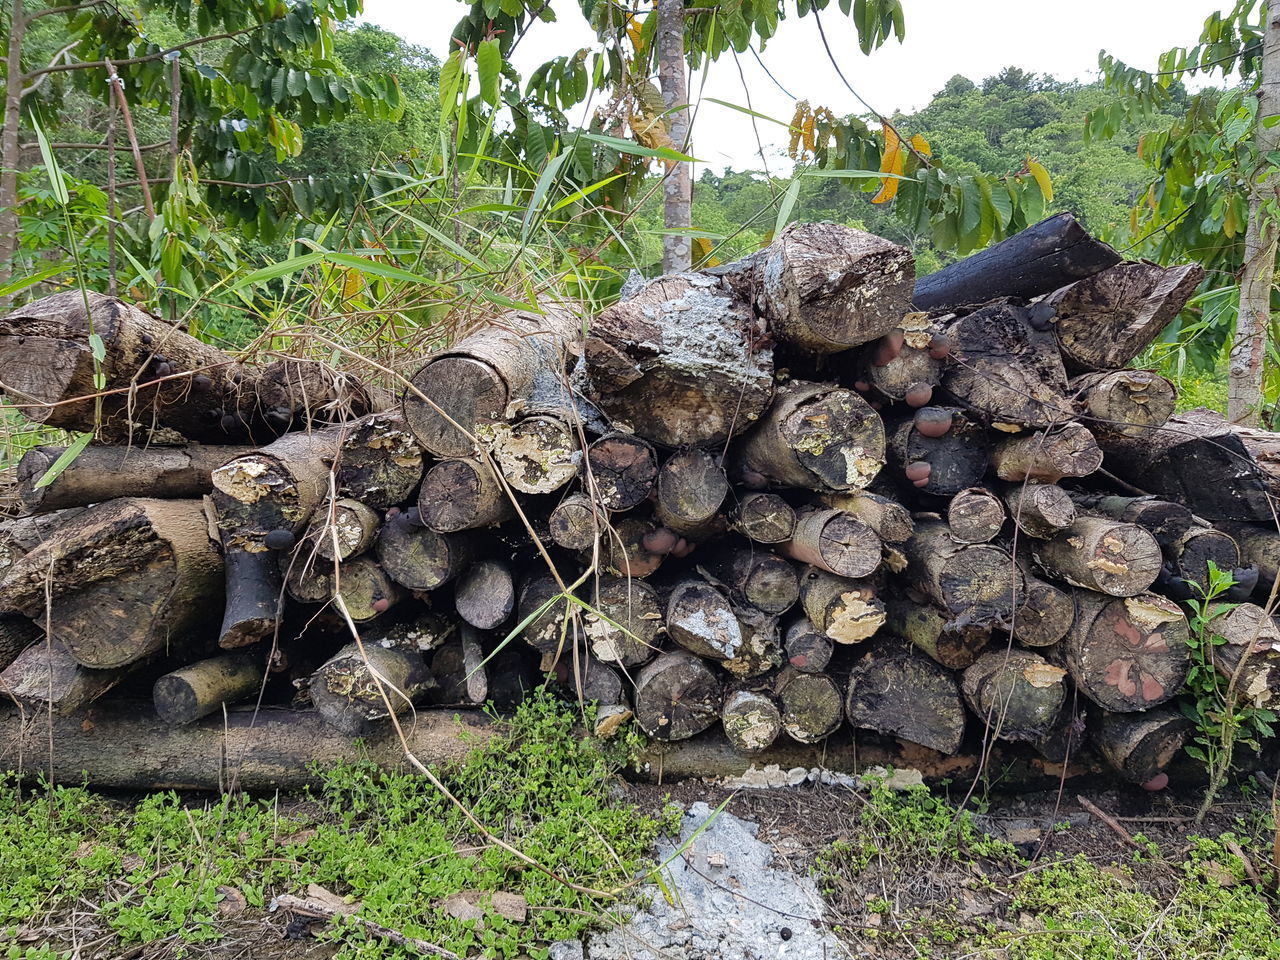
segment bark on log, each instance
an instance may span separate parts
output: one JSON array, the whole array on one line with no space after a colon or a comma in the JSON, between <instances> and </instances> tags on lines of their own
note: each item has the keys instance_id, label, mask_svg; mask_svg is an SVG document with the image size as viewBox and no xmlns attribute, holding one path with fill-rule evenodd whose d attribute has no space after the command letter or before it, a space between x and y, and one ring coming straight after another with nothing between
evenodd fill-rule
<instances>
[{"instance_id":1,"label":"bark on log","mask_svg":"<svg viewBox=\"0 0 1280 960\"><path fill-rule=\"evenodd\" d=\"M961 670L971 665L989 644L992 632L990 627L973 624L961 624L945 615L931 604L914 600L909 597L896 594L886 600L887 624L888 629L906 640L943 666L952 670Z\"/></svg>"},{"instance_id":2,"label":"bark on log","mask_svg":"<svg viewBox=\"0 0 1280 960\"><path fill-rule=\"evenodd\" d=\"M1018 642L1029 647L1047 647L1059 642L1070 629L1075 617L1075 605L1071 595L1058 587L1024 573L1024 587L1019 596L1020 605L1014 619L1011 632Z\"/></svg>"},{"instance_id":3,"label":"bark on log","mask_svg":"<svg viewBox=\"0 0 1280 960\"><path fill-rule=\"evenodd\" d=\"M938 346L944 333L942 326L926 312L917 312L904 315L898 325L903 341L896 353L884 340L866 346L861 352L859 368L861 380L879 395L892 402L908 402L910 406L917 407L928 404L934 390L942 384L945 368L945 358Z\"/></svg>"},{"instance_id":4,"label":"bark on log","mask_svg":"<svg viewBox=\"0 0 1280 960\"><path fill-rule=\"evenodd\" d=\"M833 386L794 380L781 389L775 402L738 446L735 455L735 473L748 487L795 487L814 490L861 490L871 483L885 464L885 435L883 422L870 405L853 391Z\"/></svg>"},{"instance_id":5,"label":"bark on log","mask_svg":"<svg viewBox=\"0 0 1280 960\"><path fill-rule=\"evenodd\" d=\"M1182 505L1148 496L1130 497L1072 491L1070 495L1080 511L1122 522L1135 524L1149 531L1161 543L1172 542L1180 537L1196 523L1192 512Z\"/></svg>"},{"instance_id":6,"label":"bark on log","mask_svg":"<svg viewBox=\"0 0 1280 960\"><path fill-rule=\"evenodd\" d=\"M538 413L511 424L499 423L480 429L480 435L488 442L491 456L507 481L515 490L530 494L550 494L566 485L578 474L582 458L576 432L572 426L559 417Z\"/></svg>"},{"instance_id":7,"label":"bark on log","mask_svg":"<svg viewBox=\"0 0 1280 960\"><path fill-rule=\"evenodd\" d=\"M153 690L153 701L157 716L166 724L183 724L190 723L223 707L256 695L263 688L264 670L262 657L249 654L230 654L195 662L156 679Z\"/></svg>"},{"instance_id":8,"label":"bark on log","mask_svg":"<svg viewBox=\"0 0 1280 960\"><path fill-rule=\"evenodd\" d=\"M27 513L41 513L88 505L125 497L143 497L163 499L198 498L212 491L211 472L231 458L252 452L250 448L192 444L184 447L88 446L47 485L41 488L36 485L64 452L65 447L43 446L31 448L22 458L17 467L17 493Z\"/></svg>"},{"instance_id":9,"label":"bark on log","mask_svg":"<svg viewBox=\"0 0 1280 960\"><path fill-rule=\"evenodd\" d=\"M987 469L990 444L988 433L978 422L958 407L924 407L913 418L899 422L891 429L887 451L894 478L900 482L908 469L920 464L924 465L923 477L909 476L915 485L928 495L950 496L980 483Z\"/></svg>"},{"instance_id":10,"label":"bark on log","mask_svg":"<svg viewBox=\"0 0 1280 960\"><path fill-rule=\"evenodd\" d=\"M543 394L557 395L565 370L572 365L568 352L581 335L582 322L572 305L547 303L542 314L514 311L502 314L490 324L435 355L413 375L401 401L405 420L425 450L435 456L447 458L472 457L478 429L505 421L511 413Z\"/></svg>"},{"instance_id":11,"label":"bark on log","mask_svg":"<svg viewBox=\"0 0 1280 960\"><path fill-rule=\"evenodd\" d=\"M429 470L422 481L418 497L419 514L425 526L440 533L452 533L497 524L514 515L514 507L507 492L490 466L479 460L454 459L441 461Z\"/></svg>"},{"instance_id":12,"label":"bark on log","mask_svg":"<svg viewBox=\"0 0 1280 960\"><path fill-rule=\"evenodd\" d=\"M372 557L365 555L341 564L335 583L335 597L341 601L354 622L366 622L374 619L395 606L404 596L404 591Z\"/></svg>"},{"instance_id":13,"label":"bark on log","mask_svg":"<svg viewBox=\"0 0 1280 960\"><path fill-rule=\"evenodd\" d=\"M43 629L27 618L19 615L0 615L0 669L6 667L17 659L20 654L35 642L43 638Z\"/></svg>"},{"instance_id":14,"label":"bark on log","mask_svg":"<svg viewBox=\"0 0 1280 960\"><path fill-rule=\"evenodd\" d=\"M922 310L985 302L1000 296L1036 297L1102 271L1120 262L1120 255L1107 245L1093 238L1070 213L1062 213L1031 226L996 244L918 280L912 298L916 307Z\"/></svg>"},{"instance_id":15,"label":"bark on log","mask_svg":"<svg viewBox=\"0 0 1280 960\"><path fill-rule=\"evenodd\" d=\"M783 634L783 641L785 661L788 665L803 672L822 672L827 669L835 650L834 641L817 631L806 617L798 617L790 622Z\"/></svg>"},{"instance_id":16,"label":"bark on log","mask_svg":"<svg viewBox=\"0 0 1280 960\"><path fill-rule=\"evenodd\" d=\"M1184 744L1191 729L1191 723L1174 709L1162 708L1135 714L1099 711L1097 717L1091 718L1089 733L1091 741L1106 761L1125 779L1137 784L1151 784L1161 776Z\"/></svg>"},{"instance_id":17,"label":"bark on log","mask_svg":"<svg viewBox=\"0 0 1280 960\"><path fill-rule=\"evenodd\" d=\"M130 666L101 669L91 669L78 662L63 643L55 639L39 639L24 650L0 674L0 694L11 698L32 714L41 715L70 716L105 694L128 676L131 671Z\"/></svg>"},{"instance_id":18,"label":"bark on log","mask_svg":"<svg viewBox=\"0 0 1280 960\"><path fill-rule=\"evenodd\" d=\"M885 544L899 544L907 542L914 533L914 523L909 510L897 501L885 496L867 491L860 491L851 493L823 493L819 498L823 505L851 515L869 526Z\"/></svg>"},{"instance_id":19,"label":"bark on log","mask_svg":"<svg viewBox=\"0 0 1280 960\"><path fill-rule=\"evenodd\" d=\"M583 629L595 658L605 663L619 665L625 668L637 666L651 659L659 647L659 638L663 627L662 608L657 592L644 581L602 576L597 580L593 596L593 612L585 612L583 619Z\"/></svg>"},{"instance_id":20,"label":"bark on log","mask_svg":"<svg viewBox=\"0 0 1280 960\"><path fill-rule=\"evenodd\" d=\"M79 662L96 669L123 666L153 654L176 640L198 637L218 605L223 569L222 558L210 537L209 524L201 501L134 499L114 500L83 512L58 528L58 535L14 563L0 587L0 610L18 612L45 624Z\"/></svg>"},{"instance_id":21,"label":"bark on log","mask_svg":"<svg viewBox=\"0 0 1280 960\"><path fill-rule=\"evenodd\" d=\"M1179 537L1163 546L1166 559L1169 563L1175 576L1207 591L1209 586L1209 564L1213 563L1220 571L1234 572L1241 566L1241 553L1236 541L1228 534L1222 531L1194 524Z\"/></svg>"},{"instance_id":22,"label":"bark on log","mask_svg":"<svg viewBox=\"0 0 1280 960\"><path fill-rule=\"evenodd\" d=\"M832 678L824 673L802 672L790 667L783 667L774 683L774 693L779 702L783 731L794 740L803 743L815 743L824 739L838 729L844 717L844 704L840 688Z\"/></svg>"},{"instance_id":23,"label":"bark on log","mask_svg":"<svg viewBox=\"0 0 1280 960\"><path fill-rule=\"evenodd\" d=\"M279 557L273 552L252 553L238 548L227 548L224 553L225 605L219 640L220 647L231 649L251 645L275 633L282 615L282 594L288 580L288 594L303 602L324 602L332 597L332 580L325 577L332 571L317 556L306 568L302 564L282 570L281 563L286 554ZM314 541L308 544L308 556L314 556Z\"/></svg>"},{"instance_id":24,"label":"bark on log","mask_svg":"<svg viewBox=\"0 0 1280 960\"><path fill-rule=\"evenodd\" d=\"M442 534L416 523L412 514L403 512L388 518L381 528L376 546L376 558L390 578L411 591L419 592L435 590L459 575L473 554L473 538L465 534Z\"/></svg>"},{"instance_id":25,"label":"bark on log","mask_svg":"<svg viewBox=\"0 0 1280 960\"><path fill-rule=\"evenodd\" d=\"M880 566L883 548L881 540L869 526L855 517L837 510L806 508L798 511L796 528L792 539L777 545L776 549L783 555L799 562L812 565L845 578L862 578L870 575Z\"/></svg>"},{"instance_id":26,"label":"bark on log","mask_svg":"<svg viewBox=\"0 0 1280 960\"><path fill-rule=\"evenodd\" d=\"M63 523L84 512L83 508L68 508L48 515L15 518L0 521L0 580L5 576L12 565L32 549L52 538Z\"/></svg>"},{"instance_id":27,"label":"bark on log","mask_svg":"<svg viewBox=\"0 0 1280 960\"><path fill-rule=\"evenodd\" d=\"M578 551L590 550L597 536L603 536L605 519L589 497L582 493L573 493L560 502L551 512L548 518L548 525L551 538L556 544L566 549Z\"/></svg>"},{"instance_id":28,"label":"bark on log","mask_svg":"<svg viewBox=\"0 0 1280 960\"><path fill-rule=\"evenodd\" d=\"M1118 597L1136 596L1147 590L1159 575L1163 561L1159 544L1149 532L1135 524L1122 523L1087 515L1077 517L1072 524L1060 530L1050 539L1034 542L1030 550L1036 563L1049 576L1089 590Z\"/></svg>"},{"instance_id":29,"label":"bark on log","mask_svg":"<svg viewBox=\"0 0 1280 960\"><path fill-rule=\"evenodd\" d=\"M685 650L664 653L640 670L636 678L635 713L637 722L644 732L655 739L666 741L685 740L711 727L718 720L722 703L721 683L705 662Z\"/></svg>"},{"instance_id":30,"label":"bark on log","mask_svg":"<svg viewBox=\"0 0 1280 960\"><path fill-rule=\"evenodd\" d=\"M594 484L595 496L605 509L617 512L629 510L648 499L654 488L659 470L658 458L653 446L642 438L620 433L611 433L599 438L588 447L587 456L588 471Z\"/></svg>"},{"instance_id":31,"label":"bark on log","mask_svg":"<svg viewBox=\"0 0 1280 960\"><path fill-rule=\"evenodd\" d=\"M904 546L908 561L908 578L918 589L941 607L959 625L995 626L1008 624L1014 615L1016 598L1022 594L1022 575L1008 552L992 544L962 544L953 539L946 524L939 521L917 522L915 537Z\"/></svg>"},{"instance_id":32,"label":"bark on log","mask_svg":"<svg viewBox=\"0 0 1280 960\"><path fill-rule=\"evenodd\" d=\"M726 519L720 515L720 509L729 493L729 482L715 457L705 451L694 449L673 454L660 468L657 481L656 517L662 525L691 541L702 541L723 532L727 525Z\"/></svg>"},{"instance_id":33,"label":"bark on log","mask_svg":"<svg viewBox=\"0 0 1280 960\"><path fill-rule=\"evenodd\" d=\"M436 649L430 661L430 676L436 685L431 692L433 701L440 704L475 707L483 704L490 696L490 678L479 636L470 627L463 627L458 634Z\"/></svg>"},{"instance_id":34,"label":"bark on log","mask_svg":"<svg viewBox=\"0 0 1280 960\"><path fill-rule=\"evenodd\" d=\"M1070 423L1050 430L1016 434L998 439L991 454L991 464L997 476L1002 480L1013 482L1027 480L1043 483L1058 483L1063 477L1084 477L1093 473L1102 465L1103 453L1092 433L1080 423Z\"/></svg>"},{"instance_id":35,"label":"bark on log","mask_svg":"<svg viewBox=\"0 0 1280 960\"><path fill-rule=\"evenodd\" d=\"M961 686L966 702L997 739L1037 741L1049 732L1058 716L1066 697L1065 671L1033 653L1012 649L989 651L963 672Z\"/></svg>"},{"instance_id":36,"label":"bark on log","mask_svg":"<svg viewBox=\"0 0 1280 960\"><path fill-rule=\"evenodd\" d=\"M965 724L965 708L955 676L948 670L900 641L877 640L857 662L850 673L845 702L846 717L851 726L894 736L948 755L957 753L963 739Z\"/></svg>"},{"instance_id":37,"label":"bark on log","mask_svg":"<svg viewBox=\"0 0 1280 960\"><path fill-rule=\"evenodd\" d=\"M1068 493L1056 484L1024 482L1004 487L1001 494L1010 516L1020 531L1028 536L1041 539L1052 537L1060 530L1071 525L1076 519L1076 506Z\"/></svg>"},{"instance_id":38,"label":"bark on log","mask_svg":"<svg viewBox=\"0 0 1280 960\"><path fill-rule=\"evenodd\" d=\"M796 516L794 508L778 494L754 492L741 495L732 522L733 529L754 542L764 544L774 544L791 539L795 528Z\"/></svg>"},{"instance_id":39,"label":"bark on log","mask_svg":"<svg viewBox=\"0 0 1280 960\"><path fill-rule=\"evenodd\" d=\"M678 274L651 280L632 297L604 310L593 322L584 346L586 395L618 426L663 446L680 447L719 444L748 428L768 407L773 391L773 352L757 335L757 323L749 308L718 279L706 275Z\"/></svg>"},{"instance_id":40,"label":"bark on log","mask_svg":"<svg viewBox=\"0 0 1280 960\"><path fill-rule=\"evenodd\" d=\"M1053 292L1044 301L1056 311L1055 328L1062 355L1069 365L1078 370L1104 370L1122 367L1143 351L1180 312L1203 278L1204 270L1198 264L1164 267L1148 262L1131 262L1117 264Z\"/></svg>"},{"instance_id":41,"label":"bark on log","mask_svg":"<svg viewBox=\"0 0 1280 960\"><path fill-rule=\"evenodd\" d=\"M313 539L318 556L326 561L346 560L364 553L374 545L382 520L380 514L370 506L352 499L341 499L332 503L322 504L313 516L304 539Z\"/></svg>"},{"instance_id":42,"label":"bark on log","mask_svg":"<svg viewBox=\"0 0 1280 960\"><path fill-rule=\"evenodd\" d=\"M416 645L390 641L386 643L370 638L359 645L353 642L344 647L317 671L310 683L311 698L318 712L328 724L348 735L363 736L375 729L378 721L408 712L427 690L431 676Z\"/></svg>"},{"instance_id":43,"label":"bark on log","mask_svg":"<svg viewBox=\"0 0 1280 960\"><path fill-rule=\"evenodd\" d=\"M1051 655L1064 663L1079 690L1097 705L1114 712L1136 712L1156 706L1179 694L1191 665L1188 622L1176 603L1152 594L1121 598L1110 597L1085 590L1075 591L1076 616L1071 629Z\"/></svg>"},{"instance_id":44,"label":"bark on log","mask_svg":"<svg viewBox=\"0 0 1280 960\"><path fill-rule=\"evenodd\" d=\"M721 720L725 735L735 748L746 754L756 754L770 747L782 732L782 719L777 701L767 692L753 689L739 688L727 693L721 712Z\"/></svg>"},{"instance_id":45,"label":"bark on log","mask_svg":"<svg viewBox=\"0 0 1280 960\"><path fill-rule=\"evenodd\" d=\"M1085 374L1074 378L1069 383L1069 390L1093 432L1132 438L1139 438L1164 425L1176 409L1177 391L1169 380L1153 371L1139 370L1115 370Z\"/></svg>"},{"instance_id":46,"label":"bark on log","mask_svg":"<svg viewBox=\"0 0 1280 960\"><path fill-rule=\"evenodd\" d=\"M478 630L494 630L507 621L514 609L516 600L514 581L510 566L502 561L490 559L476 562L459 578L454 591L455 608L462 619Z\"/></svg>"},{"instance_id":47,"label":"bark on log","mask_svg":"<svg viewBox=\"0 0 1280 960\"><path fill-rule=\"evenodd\" d=\"M795 605L799 597L799 575L795 567L780 557L748 546L732 548L716 557L708 564L708 568L718 581L726 587L735 603L753 606L766 613L776 615L783 613Z\"/></svg>"},{"instance_id":48,"label":"bark on log","mask_svg":"<svg viewBox=\"0 0 1280 960\"><path fill-rule=\"evenodd\" d=\"M1239 702L1270 710L1280 701L1280 626L1260 607L1249 602L1237 605L1215 605L1210 612L1211 618L1206 625L1206 633L1225 642L1212 647L1212 662L1217 671L1232 685L1233 698Z\"/></svg>"},{"instance_id":49,"label":"bark on log","mask_svg":"<svg viewBox=\"0 0 1280 960\"><path fill-rule=\"evenodd\" d=\"M384 510L410 501L426 470L426 460L423 448L406 424L400 410L369 415L349 427L343 439L335 478L338 495L358 500L372 507Z\"/></svg>"},{"instance_id":50,"label":"bark on log","mask_svg":"<svg viewBox=\"0 0 1280 960\"><path fill-rule=\"evenodd\" d=\"M952 538L960 542L973 544L989 542L998 536L1006 519L1005 504L995 492L982 487L971 487L958 492L948 504L946 518Z\"/></svg>"},{"instance_id":51,"label":"bark on log","mask_svg":"<svg viewBox=\"0 0 1280 960\"><path fill-rule=\"evenodd\" d=\"M814 629L824 636L840 644L854 644L873 636L886 621L885 605L876 597L876 590L870 581L859 581L840 577L816 567L807 567L801 576L801 605Z\"/></svg>"}]
</instances>

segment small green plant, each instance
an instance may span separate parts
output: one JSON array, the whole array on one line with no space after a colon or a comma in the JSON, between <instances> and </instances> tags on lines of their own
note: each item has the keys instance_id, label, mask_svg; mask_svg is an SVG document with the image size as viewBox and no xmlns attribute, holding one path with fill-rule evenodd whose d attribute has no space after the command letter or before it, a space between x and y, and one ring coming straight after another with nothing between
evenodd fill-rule
<instances>
[{"instance_id":1,"label":"small green plant","mask_svg":"<svg viewBox=\"0 0 1280 960\"><path fill-rule=\"evenodd\" d=\"M1217 602L1235 583L1231 574L1208 561L1208 588L1193 581L1189 583L1198 596L1186 601L1192 613L1189 621L1192 662L1186 685L1189 696L1182 704L1183 713L1195 724L1191 741L1185 748L1187 753L1205 763L1210 779L1195 823L1202 822L1231 769L1237 745L1257 750L1259 739L1272 736L1276 715L1271 710L1251 705L1238 696L1236 678L1224 676L1214 665L1213 649L1227 641L1213 629L1213 622L1239 605Z\"/></svg>"}]
</instances>

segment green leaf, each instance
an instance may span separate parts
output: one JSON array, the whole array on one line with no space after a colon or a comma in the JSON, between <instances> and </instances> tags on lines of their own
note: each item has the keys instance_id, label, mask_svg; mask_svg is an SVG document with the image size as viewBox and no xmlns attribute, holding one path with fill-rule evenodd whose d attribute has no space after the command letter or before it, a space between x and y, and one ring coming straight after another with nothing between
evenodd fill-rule
<instances>
[{"instance_id":1,"label":"green leaf","mask_svg":"<svg viewBox=\"0 0 1280 960\"><path fill-rule=\"evenodd\" d=\"M0 298L9 298L14 294L59 275L72 268L71 264L55 264L34 273L24 275L20 278L0 286Z\"/></svg>"},{"instance_id":2,"label":"green leaf","mask_svg":"<svg viewBox=\"0 0 1280 960\"><path fill-rule=\"evenodd\" d=\"M553 213L579 200L583 199L608 184L626 175L616 174L605 179L578 190L568 196L553 206L548 212Z\"/></svg>"},{"instance_id":3,"label":"green leaf","mask_svg":"<svg viewBox=\"0 0 1280 960\"><path fill-rule=\"evenodd\" d=\"M58 477L80 454L87 446L94 435L90 432L79 434L75 441L69 446L62 453L34 485L36 489L43 488L54 482Z\"/></svg>"},{"instance_id":4,"label":"green leaf","mask_svg":"<svg viewBox=\"0 0 1280 960\"><path fill-rule=\"evenodd\" d=\"M228 290L235 291L299 272L325 259L325 253L311 253L279 261L259 269L248 274L229 286Z\"/></svg>"},{"instance_id":5,"label":"green leaf","mask_svg":"<svg viewBox=\"0 0 1280 960\"><path fill-rule=\"evenodd\" d=\"M787 223L798 197L801 183L805 172L801 167L793 176L789 185L782 198L773 229L773 236L777 237Z\"/></svg>"},{"instance_id":6,"label":"green leaf","mask_svg":"<svg viewBox=\"0 0 1280 960\"><path fill-rule=\"evenodd\" d=\"M69 205L69 194L60 167L41 126L34 116L31 119L36 132L43 163L47 172L52 192L57 203L64 208Z\"/></svg>"},{"instance_id":7,"label":"green leaf","mask_svg":"<svg viewBox=\"0 0 1280 960\"><path fill-rule=\"evenodd\" d=\"M560 168L569 157L569 153L562 153L548 161L539 178L523 219L521 234L522 240L527 240L532 225L538 212L543 199L555 178Z\"/></svg>"},{"instance_id":8,"label":"green leaf","mask_svg":"<svg viewBox=\"0 0 1280 960\"><path fill-rule=\"evenodd\" d=\"M705 102L714 103L758 119L760 119L790 129L791 124L736 104L710 97L705 97Z\"/></svg>"},{"instance_id":9,"label":"green leaf","mask_svg":"<svg viewBox=\"0 0 1280 960\"><path fill-rule=\"evenodd\" d=\"M286 85L289 95L295 97L301 96L306 88L306 77L304 73L289 67L286 72Z\"/></svg>"},{"instance_id":10,"label":"green leaf","mask_svg":"<svg viewBox=\"0 0 1280 960\"><path fill-rule=\"evenodd\" d=\"M99 334L93 332L88 339L91 350L91 354L96 360L101 361L105 359L106 353L105 343Z\"/></svg>"},{"instance_id":11,"label":"green leaf","mask_svg":"<svg viewBox=\"0 0 1280 960\"><path fill-rule=\"evenodd\" d=\"M502 63L502 59L498 39L484 41L479 44L476 54L481 98L491 106L496 107L499 102L499 85Z\"/></svg>"},{"instance_id":12,"label":"green leaf","mask_svg":"<svg viewBox=\"0 0 1280 960\"><path fill-rule=\"evenodd\" d=\"M587 139L601 144L624 154L649 157L680 162L701 162L694 158L670 148L650 148L629 140L600 134L584 133L580 135Z\"/></svg>"},{"instance_id":13,"label":"green leaf","mask_svg":"<svg viewBox=\"0 0 1280 960\"><path fill-rule=\"evenodd\" d=\"M358 256L338 253L330 253L325 256L326 260L339 265L357 269L364 273L388 279L417 284L440 285L429 277L374 260Z\"/></svg>"},{"instance_id":14,"label":"green leaf","mask_svg":"<svg viewBox=\"0 0 1280 960\"><path fill-rule=\"evenodd\" d=\"M442 120L448 120L456 108L457 97L463 74L463 51L459 49L450 54L440 69L439 94L442 111Z\"/></svg>"}]
</instances>

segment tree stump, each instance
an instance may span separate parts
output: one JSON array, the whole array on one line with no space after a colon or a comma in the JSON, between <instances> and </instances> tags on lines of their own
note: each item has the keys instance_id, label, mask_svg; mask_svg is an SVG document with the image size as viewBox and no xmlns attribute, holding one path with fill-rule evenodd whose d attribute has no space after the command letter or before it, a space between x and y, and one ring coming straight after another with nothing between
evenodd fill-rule
<instances>
[{"instance_id":1,"label":"tree stump","mask_svg":"<svg viewBox=\"0 0 1280 960\"><path fill-rule=\"evenodd\" d=\"M730 492L729 483L718 461L705 451L693 449L676 453L663 464L658 473L657 486L656 517L663 526L690 540L699 541L722 533L728 523L720 514L721 507Z\"/></svg>"}]
</instances>

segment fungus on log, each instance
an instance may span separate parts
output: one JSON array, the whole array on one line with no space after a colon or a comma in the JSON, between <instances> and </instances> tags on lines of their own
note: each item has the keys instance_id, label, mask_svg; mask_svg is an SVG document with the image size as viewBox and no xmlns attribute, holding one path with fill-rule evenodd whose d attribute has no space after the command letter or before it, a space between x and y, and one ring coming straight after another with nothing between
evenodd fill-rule
<instances>
[{"instance_id":1,"label":"fungus on log","mask_svg":"<svg viewBox=\"0 0 1280 960\"><path fill-rule=\"evenodd\" d=\"M869 581L854 580L837 576L819 568L810 566L801 575L801 605L814 629L824 636L840 644L854 644L873 636L885 622L886 613L883 603L877 598L874 585Z\"/></svg>"},{"instance_id":2,"label":"fungus on log","mask_svg":"<svg viewBox=\"0 0 1280 960\"><path fill-rule=\"evenodd\" d=\"M1033 653L1015 649L990 650L963 672L961 687L968 706L988 727L997 739L1038 741L1052 729L1066 698L1065 671Z\"/></svg>"},{"instance_id":3,"label":"fungus on log","mask_svg":"<svg viewBox=\"0 0 1280 960\"><path fill-rule=\"evenodd\" d=\"M898 328L889 337L868 345L860 353L860 380L870 388L888 400L918 407L929 404L935 389L941 384L945 369L945 353L941 348L943 328L928 312L907 313L898 323ZM899 335L903 338L899 348L896 339Z\"/></svg>"},{"instance_id":4,"label":"fungus on log","mask_svg":"<svg viewBox=\"0 0 1280 960\"><path fill-rule=\"evenodd\" d=\"M783 635L783 644L786 663L794 668L803 672L822 672L826 670L835 650L835 644L833 640L815 629L807 617L796 617L785 629Z\"/></svg>"},{"instance_id":5,"label":"fungus on log","mask_svg":"<svg viewBox=\"0 0 1280 960\"><path fill-rule=\"evenodd\" d=\"M530 494L552 493L566 485L578 474L581 458L577 435L572 426L559 417L536 413L512 424L498 423L481 429L480 433L488 442L491 455L505 479L517 491Z\"/></svg>"},{"instance_id":6,"label":"fungus on log","mask_svg":"<svg viewBox=\"0 0 1280 960\"><path fill-rule=\"evenodd\" d=\"M1215 605L1209 612L1210 616L1205 629L1206 634L1223 641L1213 646L1211 652L1214 667L1228 682L1229 692L1234 700L1260 708L1273 709L1280 700L1280 627L1263 608L1251 603Z\"/></svg>"},{"instance_id":7,"label":"fungus on log","mask_svg":"<svg viewBox=\"0 0 1280 960\"><path fill-rule=\"evenodd\" d=\"M364 553L374 545L382 520L381 515L370 506L352 499L344 498L331 503L322 504L313 516L304 538L314 542L317 556L325 560L346 560Z\"/></svg>"},{"instance_id":8,"label":"fungus on log","mask_svg":"<svg viewBox=\"0 0 1280 960\"><path fill-rule=\"evenodd\" d=\"M1255 566L1260 573L1255 593L1263 596L1268 595L1280 574L1280 534L1273 529L1248 524L1223 521L1216 525L1235 540L1239 548L1243 562Z\"/></svg>"},{"instance_id":9,"label":"fungus on log","mask_svg":"<svg viewBox=\"0 0 1280 960\"><path fill-rule=\"evenodd\" d=\"M628 516L606 526L601 533L601 564L606 571L617 576L639 578L646 577L657 571L674 545L678 543L679 538L672 532L661 530L652 519L644 516ZM590 550L582 553L589 560ZM654 549L660 545L665 549Z\"/></svg>"},{"instance_id":10,"label":"fungus on log","mask_svg":"<svg viewBox=\"0 0 1280 960\"><path fill-rule=\"evenodd\" d=\"M990 442L988 431L960 408L931 406L922 408L911 418L892 425L886 451L896 479L906 478L925 493L950 497L962 490L979 484L987 470Z\"/></svg>"},{"instance_id":11,"label":"fungus on log","mask_svg":"<svg viewBox=\"0 0 1280 960\"><path fill-rule=\"evenodd\" d=\"M1139 370L1114 370L1086 374L1073 378L1069 383L1069 389L1093 431L1131 438L1144 436L1165 424L1175 411L1177 391L1169 380L1153 371Z\"/></svg>"},{"instance_id":12,"label":"fungus on log","mask_svg":"<svg viewBox=\"0 0 1280 960\"><path fill-rule=\"evenodd\" d=\"M782 717L777 702L768 691L741 687L728 692L721 710L721 721L726 736L736 749L748 754L758 753L772 745L782 731Z\"/></svg>"},{"instance_id":13,"label":"fungus on log","mask_svg":"<svg viewBox=\"0 0 1280 960\"><path fill-rule=\"evenodd\" d=\"M372 620L391 609L404 597L405 591L374 558L364 555L341 564L335 582L335 598L340 599L347 613L354 622L364 622Z\"/></svg>"},{"instance_id":14,"label":"fungus on log","mask_svg":"<svg viewBox=\"0 0 1280 960\"><path fill-rule=\"evenodd\" d=\"M1140 595L1153 584L1160 572L1163 560L1158 542L1148 531L1134 524L1116 522L1084 514L1046 540L1033 542L1031 551L1036 563L1049 576L1092 591L1119 597Z\"/></svg>"},{"instance_id":15,"label":"fungus on log","mask_svg":"<svg viewBox=\"0 0 1280 960\"><path fill-rule=\"evenodd\" d=\"M548 672L554 669L561 654L573 648L575 637L574 626L570 621L571 613L576 609L564 595L554 578L546 573L528 578L521 586L517 616L519 623L525 624L521 634L524 641L542 655L542 671Z\"/></svg>"},{"instance_id":16,"label":"fungus on log","mask_svg":"<svg viewBox=\"0 0 1280 960\"><path fill-rule=\"evenodd\" d=\"M721 590L700 577L689 577L678 582L669 593L666 610L666 627L668 635L679 645L698 656L714 660L728 660L740 655L745 636L729 598Z\"/></svg>"},{"instance_id":17,"label":"fungus on log","mask_svg":"<svg viewBox=\"0 0 1280 960\"><path fill-rule=\"evenodd\" d=\"M964 734L965 718L964 705L954 673L912 649L911 645L887 639L872 642L854 666L849 676L845 705L846 718L851 726L890 735L949 755L958 752Z\"/></svg>"},{"instance_id":18,"label":"fungus on log","mask_svg":"<svg viewBox=\"0 0 1280 960\"><path fill-rule=\"evenodd\" d=\"M603 662L629 668L646 662L652 658L659 646L659 639L663 626L662 606L655 590L644 581L602 576L596 582L591 610L583 613L583 630L595 658Z\"/></svg>"}]
</instances>

